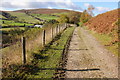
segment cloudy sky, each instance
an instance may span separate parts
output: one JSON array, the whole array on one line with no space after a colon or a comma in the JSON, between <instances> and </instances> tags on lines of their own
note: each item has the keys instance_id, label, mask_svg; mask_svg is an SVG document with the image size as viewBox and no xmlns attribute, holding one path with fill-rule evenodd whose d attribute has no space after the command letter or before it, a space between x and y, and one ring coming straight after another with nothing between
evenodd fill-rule
<instances>
[{"instance_id":1,"label":"cloudy sky","mask_svg":"<svg viewBox=\"0 0 120 80\"><path fill-rule=\"evenodd\" d=\"M118 7L118 1L120 0L102 0L98 2L99 1L93 0L33 0L35 1L31 0L11 0L13 1L9 0L2 0L2 2L0 2L0 10L8 10L10 11L22 9L31 9L42 8L57 9L65 9L78 11L82 11L86 9L90 6L94 7L95 8L93 12L94 12L94 16L95 15L106 12L107 11L114 10L112 9L117 9Z\"/></svg>"}]
</instances>

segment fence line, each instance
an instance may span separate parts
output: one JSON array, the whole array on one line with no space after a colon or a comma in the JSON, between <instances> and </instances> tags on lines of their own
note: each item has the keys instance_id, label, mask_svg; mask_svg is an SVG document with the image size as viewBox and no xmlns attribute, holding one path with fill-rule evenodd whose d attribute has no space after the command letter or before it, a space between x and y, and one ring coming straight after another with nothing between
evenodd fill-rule
<instances>
[{"instance_id":1,"label":"fence line","mask_svg":"<svg viewBox=\"0 0 120 80\"><path fill-rule=\"evenodd\" d=\"M39 47L37 46L43 47L54 38L54 37L67 28L67 25L65 24L61 25L57 25L56 27L51 27L47 29L45 29L41 32L39 34L35 35L37 37L35 38L31 40L30 40L26 37L22 37L20 42L14 45L9 46L8 49L4 49L3 55L5 55L5 57L3 57L3 59L6 65L7 64L16 63L20 63L24 64L28 63L29 59L28 61L28 57L32 54L27 54L32 51L32 49L36 47L36 46ZM10 56L13 55L15 56ZM7 57L7 62L6 60ZM16 57L17 55L17 59ZM3 64L4 66L4 63Z\"/></svg>"},{"instance_id":2,"label":"fence line","mask_svg":"<svg viewBox=\"0 0 120 80\"><path fill-rule=\"evenodd\" d=\"M23 38L22 36L22 64L25 64L26 62L26 42L24 41L26 41L24 36Z\"/></svg>"},{"instance_id":3,"label":"fence line","mask_svg":"<svg viewBox=\"0 0 120 80\"><path fill-rule=\"evenodd\" d=\"M45 39L46 33L45 32L47 31L43 30L42 39L43 37L42 42L42 46L44 47L46 43L46 37Z\"/></svg>"},{"instance_id":4,"label":"fence line","mask_svg":"<svg viewBox=\"0 0 120 80\"><path fill-rule=\"evenodd\" d=\"M53 40L53 26L51 29L51 37Z\"/></svg>"}]
</instances>

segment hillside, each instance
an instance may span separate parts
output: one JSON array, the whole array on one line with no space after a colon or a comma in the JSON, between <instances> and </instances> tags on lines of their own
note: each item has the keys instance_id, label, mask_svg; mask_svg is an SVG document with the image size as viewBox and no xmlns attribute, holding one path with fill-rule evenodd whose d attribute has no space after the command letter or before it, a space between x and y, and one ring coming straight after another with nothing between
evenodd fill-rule
<instances>
[{"instance_id":1,"label":"hillside","mask_svg":"<svg viewBox=\"0 0 120 80\"><path fill-rule=\"evenodd\" d=\"M0 19L8 19L6 17L1 14L0 15Z\"/></svg>"},{"instance_id":2,"label":"hillside","mask_svg":"<svg viewBox=\"0 0 120 80\"><path fill-rule=\"evenodd\" d=\"M71 13L72 12L77 12L75 11L60 9L29 9L27 10L23 9L23 10L9 11L0 11L2 12L0 16L2 18L0 19L13 20L17 22L28 23L32 24L36 24L37 23L42 24L46 22L54 19L58 19L61 14L66 14L67 15ZM78 12L76 13L80 13L82 12Z\"/></svg>"},{"instance_id":3,"label":"hillside","mask_svg":"<svg viewBox=\"0 0 120 80\"><path fill-rule=\"evenodd\" d=\"M7 13L8 14L11 16L18 17L16 18L20 21L31 23L36 23L44 21L48 21L53 19L57 19L61 14L66 14L66 15L72 12L82 13L80 12L70 10L60 9L29 9L27 10L23 9L23 10L9 11L0 11L6 13L5 15L1 15L0 18L1 16L4 20L4 16L5 18ZM8 15L7 19L9 17Z\"/></svg>"},{"instance_id":4,"label":"hillside","mask_svg":"<svg viewBox=\"0 0 120 80\"><path fill-rule=\"evenodd\" d=\"M58 19L60 17L56 15L44 14L29 14L32 16L38 18L42 20L44 20L48 21L54 19Z\"/></svg>"},{"instance_id":5,"label":"hillside","mask_svg":"<svg viewBox=\"0 0 120 80\"><path fill-rule=\"evenodd\" d=\"M10 13L12 15L16 16L20 21L24 21L30 23L36 23L40 21L24 13L18 12L7 12Z\"/></svg>"},{"instance_id":6,"label":"hillside","mask_svg":"<svg viewBox=\"0 0 120 80\"><path fill-rule=\"evenodd\" d=\"M1 11L0 14L0 23L1 21L0 25L3 27L7 27L20 26L25 26L25 25L27 26L30 25L28 26L32 25L34 25L32 24L39 21L35 19L31 17L31 18L24 13L13 12L9 11ZM29 21L29 19L30 19L30 20Z\"/></svg>"},{"instance_id":7,"label":"hillside","mask_svg":"<svg viewBox=\"0 0 120 80\"><path fill-rule=\"evenodd\" d=\"M86 23L84 24L89 27L89 29L95 30L96 31L100 33L108 33L112 32L116 27L117 29L117 25L116 24L118 20L118 9L115 10L114 10L101 14L100 14L97 16L91 19Z\"/></svg>"},{"instance_id":8,"label":"hillside","mask_svg":"<svg viewBox=\"0 0 120 80\"><path fill-rule=\"evenodd\" d=\"M71 12L71 10L59 9L31 9L27 10L23 9L24 10L17 10L14 12L28 12L36 14L46 14L59 13L67 12ZM76 12L76 11L75 10L75 12Z\"/></svg>"}]
</instances>

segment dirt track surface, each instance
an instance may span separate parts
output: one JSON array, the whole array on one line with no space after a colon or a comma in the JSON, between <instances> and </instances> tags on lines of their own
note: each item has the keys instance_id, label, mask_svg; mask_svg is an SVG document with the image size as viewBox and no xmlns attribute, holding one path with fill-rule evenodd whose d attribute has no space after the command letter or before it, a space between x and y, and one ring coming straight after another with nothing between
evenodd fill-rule
<instances>
[{"instance_id":1,"label":"dirt track surface","mask_svg":"<svg viewBox=\"0 0 120 80\"><path fill-rule=\"evenodd\" d=\"M68 58L66 67L65 78L118 78L118 58L111 53L102 46L94 37L85 30L81 28L77 27L74 32L72 37L68 51Z\"/></svg>"}]
</instances>

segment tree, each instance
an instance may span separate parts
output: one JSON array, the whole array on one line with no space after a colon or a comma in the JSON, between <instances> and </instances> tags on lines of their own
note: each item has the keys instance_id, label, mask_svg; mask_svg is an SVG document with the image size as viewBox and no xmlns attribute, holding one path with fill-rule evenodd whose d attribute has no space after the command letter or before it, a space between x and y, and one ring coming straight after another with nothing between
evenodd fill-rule
<instances>
[{"instance_id":1,"label":"tree","mask_svg":"<svg viewBox=\"0 0 120 80\"><path fill-rule=\"evenodd\" d=\"M78 24L80 20L80 16L81 14L77 12L72 12L68 15L69 19L69 23L76 24Z\"/></svg>"},{"instance_id":2,"label":"tree","mask_svg":"<svg viewBox=\"0 0 120 80\"><path fill-rule=\"evenodd\" d=\"M67 23L69 21L69 17L68 19L67 15L63 14L61 15L60 15L59 19L57 21L60 23Z\"/></svg>"},{"instance_id":3,"label":"tree","mask_svg":"<svg viewBox=\"0 0 120 80\"><path fill-rule=\"evenodd\" d=\"M16 16L13 16L9 13L2 11L2 13L1 14L7 18L9 19L7 20L13 20L17 18Z\"/></svg>"},{"instance_id":4,"label":"tree","mask_svg":"<svg viewBox=\"0 0 120 80\"><path fill-rule=\"evenodd\" d=\"M25 19L22 19L22 22L25 23L26 22Z\"/></svg>"},{"instance_id":5,"label":"tree","mask_svg":"<svg viewBox=\"0 0 120 80\"><path fill-rule=\"evenodd\" d=\"M94 16L93 11L95 9L93 5L89 5L87 9L87 10L89 14L89 15Z\"/></svg>"},{"instance_id":6,"label":"tree","mask_svg":"<svg viewBox=\"0 0 120 80\"><path fill-rule=\"evenodd\" d=\"M6 22L2 21L3 24Z\"/></svg>"},{"instance_id":7,"label":"tree","mask_svg":"<svg viewBox=\"0 0 120 80\"><path fill-rule=\"evenodd\" d=\"M19 22L19 19L17 18L13 20L16 22Z\"/></svg>"},{"instance_id":8,"label":"tree","mask_svg":"<svg viewBox=\"0 0 120 80\"><path fill-rule=\"evenodd\" d=\"M92 16L88 14L90 13L87 12L87 10L84 10L80 17L80 22L84 23L88 21Z\"/></svg>"},{"instance_id":9,"label":"tree","mask_svg":"<svg viewBox=\"0 0 120 80\"><path fill-rule=\"evenodd\" d=\"M84 23L88 21L93 15L94 17L93 10L95 9L93 5L89 5L86 11L85 9L81 15L80 20L80 22Z\"/></svg>"},{"instance_id":10,"label":"tree","mask_svg":"<svg viewBox=\"0 0 120 80\"><path fill-rule=\"evenodd\" d=\"M49 19L48 23L53 23L51 24L58 23L58 21L54 19L50 20Z\"/></svg>"}]
</instances>

